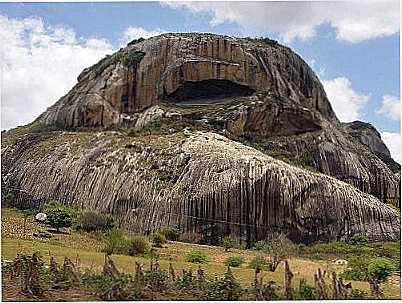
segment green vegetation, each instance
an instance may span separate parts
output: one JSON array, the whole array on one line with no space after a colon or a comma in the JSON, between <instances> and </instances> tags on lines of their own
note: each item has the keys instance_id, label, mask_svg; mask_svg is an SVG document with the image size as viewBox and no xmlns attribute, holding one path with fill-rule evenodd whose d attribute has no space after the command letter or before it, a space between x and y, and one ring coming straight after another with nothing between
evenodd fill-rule
<instances>
[{"instance_id":1,"label":"green vegetation","mask_svg":"<svg viewBox=\"0 0 402 303\"><path fill-rule=\"evenodd\" d=\"M58 231L62 228L69 227L72 225L72 219L70 213L64 209L54 209L47 211L47 216L46 223L47 223Z\"/></svg>"},{"instance_id":2,"label":"green vegetation","mask_svg":"<svg viewBox=\"0 0 402 303\"><path fill-rule=\"evenodd\" d=\"M227 271L222 278L211 281L207 284L206 295L206 300L227 300L229 301L234 300L238 300L241 296L244 291L241 286L238 282L233 275L233 274L229 267Z\"/></svg>"},{"instance_id":3,"label":"green vegetation","mask_svg":"<svg viewBox=\"0 0 402 303\"><path fill-rule=\"evenodd\" d=\"M117 229L112 229L105 234L105 246L102 251L109 255L112 254L116 254L129 255L130 251L130 241L124 234L121 230Z\"/></svg>"},{"instance_id":4,"label":"green vegetation","mask_svg":"<svg viewBox=\"0 0 402 303\"><path fill-rule=\"evenodd\" d=\"M130 238L129 250L128 253L130 256L141 255L146 254L151 248L151 246L147 238L146 238L142 236L134 236Z\"/></svg>"},{"instance_id":5,"label":"green vegetation","mask_svg":"<svg viewBox=\"0 0 402 303\"><path fill-rule=\"evenodd\" d=\"M158 232L153 232L155 233L151 234L151 240L152 242L154 247L158 247L159 248L163 246L167 241L165 237L162 233Z\"/></svg>"},{"instance_id":6,"label":"green vegetation","mask_svg":"<svg viewBox=\"0 0 402 303\"><path fill-rule=\"evenodd\" d=\"M261 270L266 269L268 265L268 262L263 256L257 255L249 262L249 267L254 269Z\"/></svg>"},{"instance_id":7,"label":"green vegetation","mask_svg":"<svg viewBox=\"0 0 402 303\"><path fill-rule=\"evenodd\" d=\"M237 255L233 256L231 256L226 259L224 264L227 266L234 267L239 267L245 262L244 257Z\"/></svg>"},{"instance_id":8,"label":"green vegetation","mask_svg":"<svg viewBox=\"0 0 402 303\"><path fill-rule=\"evenodd\" d=\"M145 39L141 37L140 38L132 40L133 41L131 41L126 45L129 46L134 45L139 43L145 41Z\"/></svg>"},{"instance_id":9,"label":"green vegetation","mask_svg":"<svg viewBox=\"0 0 402 303\"><path fill-rule=\"evenodd\" d=\"M192 250L186 254L186 260L187 262L196 263L208 263L209 261L209 259L207 255L203 252L199 250L194 249Z\"/></svg>"},{"instance_id":10,"label":"green vegetation","mask_svg":"<svg viewBox=\"0 0 402 303\"><path fill-rule=\"evenodd\" d=\"M133 51L135 52L130 52L124 56L122 62L124 66L129 67L133 67L137 65L142 60L145 55L145 52L139 51Z\"/></svg>"},{"instance_id":11,"label":"green vegetation","mask_svg":"<svg viewBox=\"0 0 402 303\"><path fill-rule=\"evenodd\" d=\"M236 239L235 239L230 236L225 236L223 239L222 243L222 247L224 247L225 251L226 252L227 252L231 249L235 247L236 247L237 243Z\"/></svg>"},{"instance_id":12,"label":"green vegetation","mask_svg":"<svg viewBox=\"0 0 402 303\"><path fill-rule=\"evenodd\" d=\"M166 226L159 230L159 233L163 235L167 240L174 241L178 241L180 237L181 233L180 229L176 228L178 227Z\"/></svg>"},{"instance_id":13,"label":"green vegetation","mask_svg":"<svg viewBox=\"0 0 402 303\"><path fill-rule=\"evenodd\" d=\"M114 226L114 222L113 218L109 215L103 214L93 211L85 211L79 215L75 228L78 230L81 230L87 232L101 231L102 232L112 229Z\"/></svg>"}]
</instances>

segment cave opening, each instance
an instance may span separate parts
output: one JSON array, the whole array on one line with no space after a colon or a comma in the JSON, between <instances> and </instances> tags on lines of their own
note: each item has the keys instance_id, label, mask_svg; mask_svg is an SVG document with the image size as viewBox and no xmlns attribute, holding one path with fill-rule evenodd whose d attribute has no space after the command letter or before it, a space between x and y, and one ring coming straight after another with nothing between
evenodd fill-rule
<instances>
[{"instance_id":1,"label":"cave opening","mask_svg":"<svg viewBox=\"0 0 402 303\"><path fill-rule=\"evenodd\" d=\"M255 90L247 86L236 83L228 80L216 79L207 79L209 80L193 81L186 81L177 89L172 93L168 95L165 94L163 99L175 103L213 103L218 102L223 99L252 95L255 91Z\"/></svg>"}]
</instances>

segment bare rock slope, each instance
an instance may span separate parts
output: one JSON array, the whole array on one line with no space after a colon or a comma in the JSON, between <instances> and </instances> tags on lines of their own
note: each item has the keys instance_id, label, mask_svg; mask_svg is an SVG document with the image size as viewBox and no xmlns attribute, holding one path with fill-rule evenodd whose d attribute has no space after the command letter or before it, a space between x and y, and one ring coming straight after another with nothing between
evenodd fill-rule
<instances>
[{"instance_id":1,"label":"bare rock slope","mask_svg":"<svg viewBox=\"0 0 402 303\"><path fill-rule=\"evenodd\" d=\"M375 240L395 240L400 238L400 218L395 206L400 208L400 167L391 157L378 132L371 126L358 122L342 124L337 120L320 82L306 63L289 49L271 40L242 39L208 34L166 34L141 41L134 41L125 48L82 72L75 87L38 118L33 124L6 132L2 137L2 187L24 189L15 194L29 193L35 203L42 203L51 198L70 204L111 213L129 230L146 233L165 225L178 225L186 234L195 235L204 242L217 243L225 234L232 234L249 245L276 232L283 232L297 242L346 239L356 234L363 234Z\"/></svg>"}]
</instances>

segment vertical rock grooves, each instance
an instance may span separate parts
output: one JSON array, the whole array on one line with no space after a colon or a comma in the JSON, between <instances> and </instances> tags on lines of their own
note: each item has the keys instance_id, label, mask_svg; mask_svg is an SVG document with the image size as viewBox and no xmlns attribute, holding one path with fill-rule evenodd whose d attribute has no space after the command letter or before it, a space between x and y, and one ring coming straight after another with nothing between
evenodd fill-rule
<instances>
[{"instance_id":1,"label":"vertical rock grooves","mask_svg":"<svg viewBox=\"0 0 402 303\"><path fill-rule=\"evenodd\" d=\"M148 145L138 145L134 139L115 132L93 133L70 133L56 132L49 135L27 135L16 143L3 149L1 162L9 164L3 167L3 183L9 187L16 187L32 194L35 199L42 201L52 198L63 202L114 214L119 220L120 224L130 230L145 233L164 225L179 225L186 232L200 233L205 242L216 243L225 235L230 233L249 245L256 240L261 239L276 231L286 232L294 241L307 243L317 240L331 240L347 238L355 234L364 234L375 240L397 240L400 236L400 220L397 212L374 197L364 193L349 185L328 176L305 171L269 157L256 150L213 133L198 133L182 142L177 134L164 138L172 143L170 149L155 147L151 140ZM175 180L165 181L163 170L169 170L172 175L178 175ZM23 150L28 143L31 148Z\"/></svg>"}]
</instances>

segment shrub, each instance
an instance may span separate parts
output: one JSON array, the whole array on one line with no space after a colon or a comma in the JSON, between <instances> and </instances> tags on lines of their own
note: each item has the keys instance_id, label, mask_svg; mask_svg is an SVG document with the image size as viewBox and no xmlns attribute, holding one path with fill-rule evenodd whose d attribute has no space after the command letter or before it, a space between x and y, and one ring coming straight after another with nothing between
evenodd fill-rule
<instances>
[{"instance_id":1,"label":"shrub","mask_svg":"<svg viewBox=\"0 0 402 303\"><path fill-rule=\"evenodd\" d=\"M233 267L237 267L241 266L244 262L244 258L242 256L236 255L238 256L232 256L228 257L225 261L225 265L228 266Z\"/></svg>"},{"instance_id":2,"label":"shrub","mask_svg":"<svg viewBox=\"0 0 402 303\"><path fill-rule=\"evenodd\" d=\"M269 241L265 240L261 240L254 243L254 249L260 251L267 251L269 248Z\"/></svg>"},{"instance_id":3,"label":"shrub","mask_svg":"<svg viewBox=\"0 0 402 303\"><path fill-rule=\"evenodd\" d=\"M106 253L107 254L121 254L128 255L130 254L131 242L129 239L127 239L121 230L117 229L113 229L109 231L108 231L105 236L105 245L102 251Z\"/></svg>"},{"instance_id":4,"label":"shrub","mask_svg":"<svg viewBox=\"0 0 402 303\"><path fill-rule=\"evenodd\" d=\"M355 235L347 241L349 242L347 243L354 245L364 245L368 243L369 242L367 236L361 235Z\"/></svg>"},{"instance_id":5,"label":"shrub","mask_svg":"<svg viewBox=\"0 0 402 303\"><path fill-rule=\"evenodd\" d=\"M230 249L235 247L237 243L235 239L234 239L230 236L226 236L223 238L222 245L224 248L227 253Z\"/></svg>"},{"instance_id":6,"label":"shrub","mask_svg":"<svg viewBox=\"0 0 402 303\"><path fill-rule=\"evenodd\" d=\"M152 242L155 247L160 247L167 242L165 236L159 232L156 232L151 235L151 240Z\"/></svg>"},{"instance_id":7,"label":"shrub","mask_svg":"<svg viewBox=\"0 0 402 303\"><path fill-rule=\"evenodd\" d=\"M180 229L176 228L178 227L166 226L160 230L160 233L165 236L166 239L172 241L178 241L180 237L181 234Z\"/></svg>"},{"instance_id":8,"label":"shrub","mask_svg":"<svg viewBox=\"0 0 402 303\"><path fill-rule=\"evenodd\" d=\"M47 223L58 231L61 229L59 228L70 227L72 224L72 219L70 215L66 210L62 209L54 209L48 212L47 211L47 216L46 223Z\"/></svg>"},{"instance_id":9,"label":"shrub","mask_svg":"<svg viewBox=\"0 0 402 303\"><path fill-rule=\"evenodd\" d=\"M384 258L375 258L369 262L367 269L368 278L370 279L374 279L379 282L381 283L386 281L389 276L395 271L395 269L392 263L388 259Z\"/></svg>"},{"instance_id":10,"label":"shrub","mask_svg":"<svg viewBox=\"0 0 402 303\"><path fill-rule=\"evenodd\" d=\"M305 283L302 283L300 286L298 293L298 298L305 300L313 300L317 299L317 295L316 290L314 287L309 285Z\"/></svg>"},{"instance_id":11,"label":"shrub","mask_svg":"<svg viewBox=\"0 0 402 303\"><path fill-rule=\"evenodd\" d=\"M342 273L342 277L349 280L362 281L368 281L374 279L380 283L384 282L395 270L394 266L390 260L382 257L369 259L369 258L356 257L349 260L349 267L350 269Z\"/></svg>"},{"instance_id":12,"label":"shrub","mask_svg":"<svg viewBox=\"0 0 402 303\"><path fill-rule=\"evenodd\" d=\"M129 255L133 256L135 255L144 254L149 251L150 247L150 243L149 242L145 237L139 236L134 236L128 241L130 241L129 250Z\"/></svg>"},{"instance_id":13,"label":"shrub","mask_svg":"<svg viewBox=\"0 0 402 303\"><path fill-rule=\"evenodd\" d=\"M78 230L82 230L86 232L101 231L106 231L111 229L114 227L114 223L113 218L109 215L98 213L94 211L84 211L78 218L78 219L76 226L77 231Z\"/></svg>"},{"instance_id":14,"label":"shrub","mask_svg":"<svg viewBox=\"0 0 402 303\"><path fill-rule=\"evenodd\" d=\"M163 270L159 269L155 269L153 270L148 270L144 272L144 276L146 284L153 290L156 291L162 291L166 289L167 287L167 282L169 277L167 272Z\"/></svg>"},{"instance_id":15,"label":"shrub","mask_svg":"<svg viewBox=\"0 0 402 303\"><path fill-rule=\"evenodd\" d=\"M62 210L68 213L70 216L72 220L72 224L76 224L77 220L80 215L81 211L75 208L67 206L64 204L54 200L51 200L47 202L49 203L44 204L43 207L42 211L47 214L56 211Z\"/></svg>"},{"instance_id":16,"label":"shrub","mask_svg":"<svg viewBox=\"0 0 402 303\"><path fill-rule=\"evenodd\" d=\"M255 256L249 263L249 267L255 269L260 269L258 270L266 269L268 263L266 259L264 257L260 256Z\"/></svg>"},{"instance_id":17,"label":"shrub","mask_svg":"<svg viewBox=\"0 0 402 303\"><path fill-rule=\"evenodd\" d=\"M240 299L243 292L243 290L231 272L229 267L223 278L208 282L205 292L205 296L207 300L226 300L231 301Z\"/></svg>"},{"instance_id":18,"label":"shrub","mask_svg":"<svg viewBox=\"0 0 402 303\"><path fill-rule=\"evenodd\" d=\"M266 243L263 247L264 247L264 251L268 253L269 257L267 261L269 270L273 272L275 271L280 262L284 260L297 252L297 246L292 243L285 235L279 234L274 238Z\"/></svg>"},{"instance_id":19,"label":"shrub","mask_svg":"<svg viewBox=\"0 0 402 303\"><path fill-rule=\"evenodd\" d=\"M208 256L203 252L198 250L192 250L186 254L186 260L187 262L196 263L207 263L209 260Z\"/></svg>"}]
</instances>

